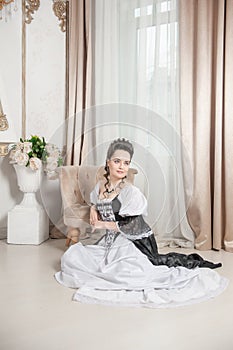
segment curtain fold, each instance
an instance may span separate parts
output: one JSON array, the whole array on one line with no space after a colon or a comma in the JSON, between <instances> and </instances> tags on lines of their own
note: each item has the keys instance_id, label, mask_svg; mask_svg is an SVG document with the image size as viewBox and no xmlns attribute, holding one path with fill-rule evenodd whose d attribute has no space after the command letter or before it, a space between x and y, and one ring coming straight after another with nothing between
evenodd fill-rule
<instances>
[{"instance_id":1,"label":"curtain fold","mask_svg":"<svg viewBox=\"0 0 233 350\"><path fill-rule=\"evenodd\" d=\"M228 251L233 251L233 222L231 218L233 211L233 169L232 165L233 153L233 115L231 103L231 93L233 86L233 0L180 0L180 89L181 111L181 128L183 141L188 152L193 171L193 192L191 202L188 211L189 222L196 236L195 243L196 248L203 250L214 248L218 250L222 248ZM187 162L183 162L185 186L189 186L190 179L187 175L186 170Z\"/></svg>"},{"instance_id":2,"label":"curtain fold","mask_svg":"<svg viewBox=\"0 0 233 350\"><path fill-rule=\"evenodd\" d=\"M85 122L85 110L94 104L94 95L93 82L94 68L93 64L94 44L93 38L94 20L94 8L95 2L91 0L73 0L69 1L70 6L69 15L69 100L67 126L67 138L66 165L75 164L80 165L82 161L82 156L84 145L84 141L85 129L87 126Z\"/></svg>"}]
</instances>

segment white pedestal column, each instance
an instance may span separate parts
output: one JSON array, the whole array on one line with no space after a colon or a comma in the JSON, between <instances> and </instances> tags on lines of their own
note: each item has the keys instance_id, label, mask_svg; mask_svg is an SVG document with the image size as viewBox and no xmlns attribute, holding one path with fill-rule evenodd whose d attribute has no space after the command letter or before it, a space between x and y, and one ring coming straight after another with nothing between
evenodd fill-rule
<instances>
[{"instance_id":1,"label":"white pedestal column","mask_svg":"<svg viewBox=\"0 0 233 350\"><path fill-rule=\"evenodd\" d=\"M49 219L43 207L38 202L36 198L36 193L40 185L42 172L41 170L33 171L28 168L22 166L14 165L17 175L19 188L24 192L24 197L21 203L8 212L8 223L7 242L14 244L31 244L38 245L49 238Z\"/></svg>"},{"instance_id":2,"label":"white pedestal column","mask_svg":"<svg viewBox=\"0 0 233 350\"><path fill-rule=\"evenodd\" d=\"M31 244L38 245L49 238L49 221L46 213L42 207L32 208L26 208L19 205L15 205L17 206L8 213L8 227L7 242L14 244Z\"/></svg>"}]
</instances>

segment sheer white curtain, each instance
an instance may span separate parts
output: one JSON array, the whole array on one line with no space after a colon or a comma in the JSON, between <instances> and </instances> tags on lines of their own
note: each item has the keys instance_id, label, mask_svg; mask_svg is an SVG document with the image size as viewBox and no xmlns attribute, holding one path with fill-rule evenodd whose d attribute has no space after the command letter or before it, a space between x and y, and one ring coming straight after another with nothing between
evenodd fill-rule
<instances>
[{"instance_id":1,"label":"sheer white curtain","mask_svg":"<svg viewBox=\"0 0 233 350\"><path fill-rule=\"evenodd\" d=\"M83 162L100 164L104 162L106 146L114 137L125 137L133 141L135 148L135 154L132 166L137 167L140 172L137 176L136 183L148 198L149 210L148 220L153 227L160 244L187 246L193 246L194 237L186 218L186 209L184 199L181 162L180 161L181 152L184 153L179 136L179 107L178 56L178 15L177 0L97 0L95 8L95 30L94 69L95 75L92 81L94 85L96 107L89 111L88 118L90 127L85 136L86 144L95 129L96 143L95 150L91 149L85 156Z\"/></svg>"}]
</instances>

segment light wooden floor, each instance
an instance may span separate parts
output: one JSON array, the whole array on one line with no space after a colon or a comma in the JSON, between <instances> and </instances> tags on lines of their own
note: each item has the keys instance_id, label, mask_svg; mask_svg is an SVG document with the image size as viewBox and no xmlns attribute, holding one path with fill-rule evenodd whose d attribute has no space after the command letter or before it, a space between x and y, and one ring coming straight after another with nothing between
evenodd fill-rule
<instances>
[{"instance_id":1,"label":"light wooden floor","mask_svg":"<svg viewBox=\"0 0 233 350\"><path fill-rule=\"evenodd\" d=\"M224 293L212 300L191 306L182 307L174 309L145 309L123 308L94 305L87 305L72 301L73 290L64 287L57 283L53 276L55 272L60 270L60 259L64 251L65 240L49 240L38 246L26 246L8 245L5 240L0 240L0 350L122 350L219 350L233 350L233 254L222 251L218 252L210 251L200 253L204 258L217 262L221 261L224 266L217 271L230 279L230 284ZM176 251L188 253L191 251L181 249Z\"/></svg>"}]
</instances>

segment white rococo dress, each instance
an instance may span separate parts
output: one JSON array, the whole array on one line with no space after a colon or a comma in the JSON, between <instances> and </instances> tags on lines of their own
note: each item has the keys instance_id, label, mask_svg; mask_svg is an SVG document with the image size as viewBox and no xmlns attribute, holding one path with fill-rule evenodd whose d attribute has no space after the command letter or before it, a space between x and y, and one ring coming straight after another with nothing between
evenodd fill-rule
<instances>
[{"instance_id":1,"label":"white rococo dress","mask_svg":"<svg viewBox=\"0 0 233 350\"><path fill-rule=\"evenodd\" d=\"M99 185L98 183L91 194L91 202L95 204L103 220L116 221L119 228L118 232L108 231L96 244L83 246L80 242L70 247L61 258L61 271L55 274L56 280L64 286L77 289L74 294L73 300L86 303L96 303L110 305L157 308L168 307L175 307L204 301L217 296L227 287L228 280L220 275L212 269L206 267L197 261L193 265L193 256L197 256L197 254L190 255L191 265L176 266L182 263L185 258L185 265L188 258L183 254L173 253L161 256L154 248L154 260L146 254L144 250L140 251L140 242L145 243L155 237L143 218L146 214L147 202L142 193L134 185L129 185L123 188L118 196L111 200L102 200L98 199ZM173 266L167 266L172 262Z\"/></svg>"}]
</instances>

